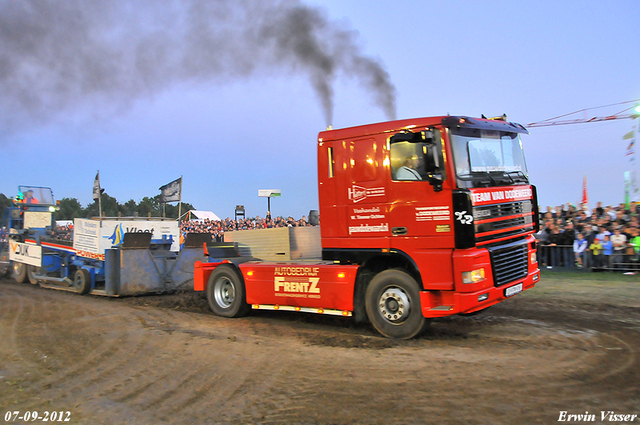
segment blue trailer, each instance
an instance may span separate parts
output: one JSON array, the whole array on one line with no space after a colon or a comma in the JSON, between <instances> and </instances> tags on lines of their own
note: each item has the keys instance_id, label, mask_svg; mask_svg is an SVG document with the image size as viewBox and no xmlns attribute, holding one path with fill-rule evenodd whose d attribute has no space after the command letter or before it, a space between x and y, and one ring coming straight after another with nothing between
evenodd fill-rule
<instances>
[{"instance_id":1,"label":"blue trailer","mask_svg":"<svg viewBox=\"0 0 640 425\"><path fill-rule=\"evenodd\" d=\"M179 245L179 229L177 221L172 219L128 217L88 219L75 219L73 225L61 229L56 226L53 219L56 208L50 188L21 186L13 207L7 209L3 223L4 231L7 235L4 254L0 253L0 259L8 255L10 272L18 283L28 282L49 288L73 291L83 294L116 296L171 292L183 288L190 288L193 276L193 266L196 261L204 261L203 244L210 242L210 235L188 235L182 250Z\"/></svg>"}]
</instances>

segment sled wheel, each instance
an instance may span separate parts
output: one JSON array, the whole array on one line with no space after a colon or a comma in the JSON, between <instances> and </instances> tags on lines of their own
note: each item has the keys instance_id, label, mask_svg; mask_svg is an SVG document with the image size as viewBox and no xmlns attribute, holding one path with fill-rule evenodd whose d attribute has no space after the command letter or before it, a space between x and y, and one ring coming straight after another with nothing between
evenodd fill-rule
<instances>
[{"instance_id":1,"label":"sled wheel","mask_svg":"<svg viewBox=\"0 0 640 425\"><path fill-rule=\"evenodd\" d=\"M30 266L27 266L27 275L28 279L31 284L37 284L38 282L37 278L35 276L39 270L41 268L32 265L28 265Z\"/></svg>"},{"instance_id":2,"label":"sled wheel","mask_svg":"<svg viewBox=\"0 0 640 425\"><path fill-rule=\"evenodd\" d=\"M422 332L428 324L428 320L422 314L420 302L419 286L413 277L403 271L395 269L389 269L380 273L373 278L367 288L365 295L366 310L368 318L376 330L384 336L397 339L410 339Z\"/></svg>"},{"instance_id":3,"label":"sled wheel","mask_svg":"<svg viewBox=\"0 0 640 425\"><path fill-rule=\"evenodd\" d=\"M89 293L91 289L91 277L90 272L84 269L78 269L75 273L73 282L75 290L82 295Z\"/></svg>"},{"instance_id":4,"label":"sled wheel","mask_svg":"<svg viewBox=\"0 0 640 425\"><path fill-rule=\"evenodd\" d=\"M240 317L246 315L250 309L246 301L246 294L243 280L238 271L231 266L225 265L220 265L211 274L208 281L207 296L211 310L217 315L225 317Z\"/></svg>"},{"instance_id":5,"label":"sled wheel","mask_svg":"<svg viewBox=\"0 0 640 425\"><path fill-rule=\"evenodd\" d=\"M16 282L19 283L23 283L26 281L27 277L27 265L23 263L16 262L12 262L12 275Z\"/></svg>"}]
</instances>

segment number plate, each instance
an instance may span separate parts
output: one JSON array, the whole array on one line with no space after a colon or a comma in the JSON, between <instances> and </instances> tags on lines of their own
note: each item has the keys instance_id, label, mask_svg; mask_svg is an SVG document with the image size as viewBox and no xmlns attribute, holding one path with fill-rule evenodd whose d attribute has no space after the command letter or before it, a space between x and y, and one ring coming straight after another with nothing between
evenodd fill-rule
<instances>
[{"instance_id":1,"label":"number plate","mask_svg":"<svg viewBox=\"0 0 640 425\"><path fill-rule=\"evenodd\" d=\"M522 291L523 289L523 282L519 284L515 285L505 289L504 291L504 295L505 297L509 297L514 295Z\"/></svg>"}]
</instances>

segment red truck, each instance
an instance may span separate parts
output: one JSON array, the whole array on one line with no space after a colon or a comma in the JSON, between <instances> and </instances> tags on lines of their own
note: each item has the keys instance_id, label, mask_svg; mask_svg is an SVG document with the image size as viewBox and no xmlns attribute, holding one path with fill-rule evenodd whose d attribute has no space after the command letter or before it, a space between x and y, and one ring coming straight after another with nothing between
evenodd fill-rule
<instances>
[{"instance_id":1,"label":"red truck","mask_svg":"<svg viewBox=\"0 0 640 425\"><path fill-rule=\"evenodd\" d=\"M286 310L352 316L358 321L368 321L383 335L393 338L413 338L424 329L430 318L477 312L534 286L539 277L534 234L540 226L535 186L529 183L520 135L529 133L522 125L505 121L506 117L489 119L460 116L440 116L387 122L321 132L318 137L318 175L321 257L315 260L283 261L248 261L244 257L210 259L208 263L196 262L193 289L207 292L210 307L216 315L238 318L252 309Z\"/></svg>"}]
</instances>

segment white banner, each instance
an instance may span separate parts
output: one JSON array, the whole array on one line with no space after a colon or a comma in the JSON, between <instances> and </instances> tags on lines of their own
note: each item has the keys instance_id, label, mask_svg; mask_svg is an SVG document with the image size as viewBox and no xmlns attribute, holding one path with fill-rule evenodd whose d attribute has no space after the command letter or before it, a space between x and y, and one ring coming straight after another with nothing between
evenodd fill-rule
<instances>
[{"instance_id":1,"label":"white banner","mask_svg":"<svg viewBox=\"0 0 640 425\"><path fill-rule=\"evenodd\" d=\"M52 226L52 212L24 211L24 228L29 229L44 228Z\"/></svg>"},{"instance_id":2,"label":"white banner","mask_svg":"<svg viewBox=\"0 0 640 425\"><path fill-rule=\"evenodd\" d=\"M10 250L10 260L13 261L39 267L41 266L42 258L42 250L40 246L32 244L28 244L9 240Z\"/></svg>"},{"instance_id":3,"label":"white banner","mask_svg":"<svg viewBox=\"0 0 640 425\"><path fill-rule=\"evenodd\" d=\"M173 220L104 220L74 219L74 237L73 246L79 256L104 260L104 256L105 250L121 243L125 233L152 233L152 239L160 239L172 236L173 240L171 247L171 251L179 251L179 226L177 221Z\"/></svg>"}]
</instances>

